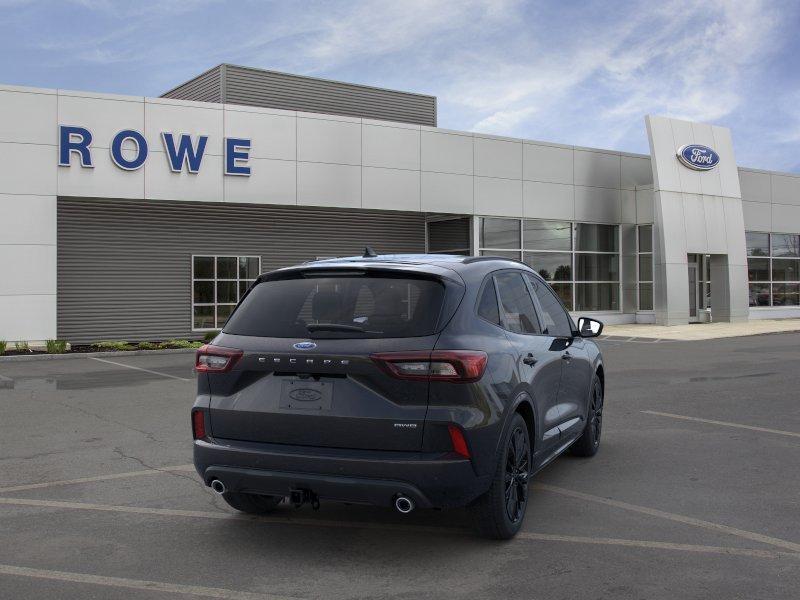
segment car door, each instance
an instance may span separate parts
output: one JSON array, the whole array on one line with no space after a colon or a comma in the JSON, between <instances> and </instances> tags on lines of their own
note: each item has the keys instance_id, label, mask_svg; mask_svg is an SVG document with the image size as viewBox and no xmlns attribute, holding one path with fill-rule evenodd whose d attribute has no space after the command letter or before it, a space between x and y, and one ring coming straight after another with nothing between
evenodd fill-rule
<instances>
[{"instance_id":1,"label":"car door","mask_svg":"<svg viewBox=\"0 0 800 600\"><path fill-rule=\"evenodd\" d=\"M560 436L558 400L561 375L561 354L550 349L552 338L543 334L531 296L521 271L509 270L498 272L494 276L497 291L501 322L507 337L514 350L519 381L529 392L534 402L539 439L534 444L536 457L546 453L558 444Z\"/></svg>"},{"instance_id":2,"label":"car door","mask_svg":"<svg viewBox=\"0 0 800 600\"><path fill-rule=\"evenodd\" d=\"M582 432L587 410L589 390L593 373L585 339L574 335L576 329L572 320L559 298L549 285L530 274L526 275L535 295L541 317L543 331L552 335L561 344L558 344L562 367L561 379L557 401L562 439L574 437Z\"/></svg>"}]
</instances>

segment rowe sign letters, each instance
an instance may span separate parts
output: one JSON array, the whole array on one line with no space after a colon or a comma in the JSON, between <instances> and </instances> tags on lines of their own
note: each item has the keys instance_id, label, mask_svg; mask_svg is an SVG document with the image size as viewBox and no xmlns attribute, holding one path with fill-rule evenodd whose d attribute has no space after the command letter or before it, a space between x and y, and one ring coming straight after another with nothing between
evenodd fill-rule
<instances>
[{"instance_id":1,"label":"rowe sign letters","mask_svg":"<svg viewBox=\"0 0 800 600\"><path fill-rule=\"evenodd\" d=\"M193 175L199 172L209 136L198 135L194 141L189 134L176 135L168 132L162 132L161 137L168 165L172 172L179 173L185 170ZM148 156L148 143L141 133L132 129L125 129L118 132L111 141L110 148L111 159L118 168L129 171L139 170L145 163ZM93 138L92 133L84 127L59 125L59 166L70 167L73 155L77 156L83 168L93 168L91 143ZM251 147L251 140L242 138L224 138L224 175L250 176L250 168L247 164ZM129 142L127 151L122 150L124 142Z\"/></svg>"}]
</instances>

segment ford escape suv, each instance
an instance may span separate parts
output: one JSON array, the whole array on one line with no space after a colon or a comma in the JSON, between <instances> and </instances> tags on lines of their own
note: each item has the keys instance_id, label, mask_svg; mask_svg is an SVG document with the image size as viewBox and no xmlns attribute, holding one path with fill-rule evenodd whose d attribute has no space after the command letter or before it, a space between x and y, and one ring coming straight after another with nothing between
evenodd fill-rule
<instances>
[{"instance_id":1,"label":"ford escape suv","mask_svg":"<svg viewBox=\"0 0 800 600\"><path fill-rule=\"evenodd\" d=\"M472 507L478 531L491 538L510 538L520 529L525 513L530 477L568 448L580 456L594 456L600 443L605 373L600 352L591 340L603 330L600 322L582 317L576 326L557 296L542 278L525 264L502 258L435 255L375 255L367 251L366 256L315 261L261 275L240 302L220 334L197 352L198 393L192 412L195 466L203 481L234 508L249 513L266 513L286 499L296 505L327 500L392 507L404 514L418 508Z\"/></svg>"}]
</instances>

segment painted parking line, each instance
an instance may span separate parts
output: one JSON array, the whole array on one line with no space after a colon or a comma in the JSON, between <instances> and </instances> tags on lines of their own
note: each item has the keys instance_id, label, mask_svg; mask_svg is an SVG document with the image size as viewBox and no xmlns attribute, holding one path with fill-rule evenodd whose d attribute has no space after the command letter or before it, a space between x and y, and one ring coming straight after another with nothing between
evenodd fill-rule
<instances>
[{"instance_id":1,"label":"painted parking line","mask_svg":"<svg viewBox=\"0 0 800 600\"><path fill-rule=\"evenodd\" d=\"M299 600L297 597L239 591L229 589L170 583L146 580L101 576L82 573L31 568L4 564L0 564L0 575L15 576L82 584L88 584L108 587L150 591L229 600Z\"/></svg>"},{"instance_id":2,"label":"painted parking line","mask_svg":"<svg viewBox=\"0 0 800 600\"><path fill-rule=\"evenodd\" d=\"M0 487L0 493L4 493L47 488L57 486L86 483L153 475L162 473L190 471L194 471L194 466L190 464L161 467L154 469L141 470L105 475L87 477L65 480L60 480L31 484L25 484L7 487Z\"/></svg>"},{"instance_id":3,"label":"painted parking line","mask_svg":"<svg viewBox=\"0 0 800 600\"><path fill-rule=\"evenodd\" d=\"M793 542L757 533L686 516L603 497L580 492L546 484L534 483L534 489L551 492L578 499L584 500L676 522L731 535L745 539L781 548L796 553L800 553L800 544Z\"/></svg>"},{"instance_id":4,"label":"painted parking line","mask_svg":"<svg viewBox=\"0 0 800 600\"><path fill-rule=\"evenodd\" d=\"M800 433L782 430L773 429L730 422L713 420L656 411L647 410L643 410L642 413L690 421L729 427L761 432L800 438Z\"/></svg>"},{"instance_id":5,"label":"painted parking line","mask_svg":"<svg viewBox=\"0 0 800 600\"><path fill-rule=\"evenodd\" d=\"M110 505L76 502L10 498L0 498L0 505L8 505L107 512L196 519L231 520L243 520L268 524L377 530L385 530L421 533L421 532L463 536L473 534L470 530L453 528L384 523L343 521L275 516L256 516L234 513ZM660 550L753 557L758 558L789 558L800 561L800 551L775 551L745 548L674 543L648 540L641 540L549 534L523 531L518 534L516 538L534 541L544 541L626 547ZM786 544L791 543L777 540Z\"/></svg>"},{"instance_id":6,"label":"painted parking line","mask_svg":"<svg viewBox=\"0 0 800 600\"><path fill-rule=\"evenodd\" d=\"M194 381L194 379L184 378L161 372L131 365L95 357L87 357L91 360L127 368L144 372L182 381Z\"/></svg>"}]
</instances>

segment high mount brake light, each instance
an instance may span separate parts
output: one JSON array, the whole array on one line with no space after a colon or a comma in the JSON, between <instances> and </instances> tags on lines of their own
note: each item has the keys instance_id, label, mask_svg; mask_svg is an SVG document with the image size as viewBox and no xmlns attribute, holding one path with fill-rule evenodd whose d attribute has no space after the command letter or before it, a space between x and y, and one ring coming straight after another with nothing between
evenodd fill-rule
<instances>
[{"instance_id":1,"label":"high mount brake light","mask_svg":"<svg viewBox=\"0 0 800 600\"><path fill-rule=\"evenodd\" d=\"M230 371L243 355L243 350L227 348L210 345L204 345L197 350L195 369L198 372L222 373Z\"/></svg>"},{"instance_id":2,"label":"high mount brake light","mask_svg":"<svg viewBox=\"0 0 800 600\"><path fill-rule=\"evenodd\" d=\"M461 350L438 350L436 351L402 352L392 352L371 354L370 358L387 373L395 378L411 380L446 381L457 383L468 383L480 380L484 373L488 359L487 353L481 351Z\"/></svg>"}]
</instances>

